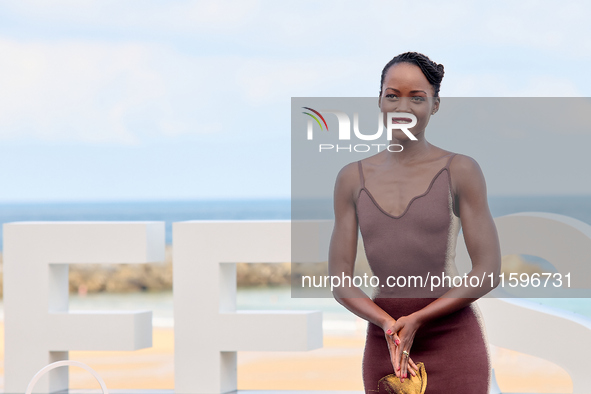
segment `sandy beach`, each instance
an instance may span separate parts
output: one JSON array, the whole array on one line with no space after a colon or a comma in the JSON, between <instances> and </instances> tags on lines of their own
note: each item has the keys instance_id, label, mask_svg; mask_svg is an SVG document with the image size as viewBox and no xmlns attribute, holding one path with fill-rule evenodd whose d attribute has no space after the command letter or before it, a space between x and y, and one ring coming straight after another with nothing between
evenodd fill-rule
<instances>
[{"instance_id":1,"label":"sandy beach","mask_svg":"<svg viewBox=\"0 0 591 394\"><path fill-rule=\"evenodd\" d=\"M324 348L306 352L238 352L238 389L315 390L362 390L361 369L364 341L362 332L354 335L342 336L324 335ZM97 371L104 380L109 389L174 389L174 332L172 328L155 327L153 331L153 347L132 352L110 351L70 351L70 359L85 363ZM509 392L571 393L572 383L567 373L559 367L547 361L505 349L492 347L491 356L501 391ZM70 389L99 389L99 385L88 372L73 366L70 370ZM4 326L2 321L0 325L0 351L1 355L0 374L4 375Z\"/></svg>"}]
</instances>

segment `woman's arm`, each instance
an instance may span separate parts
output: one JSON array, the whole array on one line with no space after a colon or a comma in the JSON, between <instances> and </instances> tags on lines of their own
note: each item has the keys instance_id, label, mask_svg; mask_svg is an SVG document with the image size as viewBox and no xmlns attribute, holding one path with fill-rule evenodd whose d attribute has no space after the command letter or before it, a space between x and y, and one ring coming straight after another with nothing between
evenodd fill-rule
<instances>
[{"instance_id":1,"label":"woman's arm","mask_svg":"<svg viewBox=\"0 0 591 394\"><path fill-rule=\"evenodd\" d=\"M337 177L334 194L334 201L335 223L330 244L328 266L329 276L336 276L340 278L344 275L353 278L358 239L358 226L354 194L358 192L359 178L357 164L354 162L342 168ZM398 347L400 340L395 332L391 330L396 322L391 316L376 304L361 290L355 286L351 287L340 286L333 289L332 294L338 302L356 315L378 326L383 330L390 354L391 360L396 375L404 381L401 370L407 371L410 364L410 372L414 377L418 368L412 359L404 360L404 365L399 361L398 352Z\"/></svg>"},{"instance_id":2,"label":"woman's arm","mask_svg":"<svg viewBox=\"0 0 591 394\"><path fill-rule=\"evenodd\" d=\"M472 262L472 270L467 274L468 280L463 282L469 286L453 287L441 297L413 314L421 325L427 322L459 310L486 294L498 286L501 266L501 251L496 227L488 205L485 179L480 167L476 161L468 156L458 155L450 169L453 174L459 198L459 208L465 243ZM480 283L484 274L485 280L482 286L470 286L470 277L477 276ZM493 276L492 284L490 277L491 272Z\"/></svg>"},{"instance_id":3,"label":"woman's arm","mask_svg":"<svg viewBox=\"0 0 591 394\"><path fill-rule=\"evenodd\" d=\"M329 277L337 276L341 278L343 274L353 279L358 239L358 226L354 196L360 182L356 162L344 166L337 176L334 192L334 205L335 223L330 243L328 265ZM355 286L349 287L340 286L333 289L332 293L336 300L356 315L382 328L393 321L390 315L377 305L361 290Z\"/></svg>"}]
</instances>

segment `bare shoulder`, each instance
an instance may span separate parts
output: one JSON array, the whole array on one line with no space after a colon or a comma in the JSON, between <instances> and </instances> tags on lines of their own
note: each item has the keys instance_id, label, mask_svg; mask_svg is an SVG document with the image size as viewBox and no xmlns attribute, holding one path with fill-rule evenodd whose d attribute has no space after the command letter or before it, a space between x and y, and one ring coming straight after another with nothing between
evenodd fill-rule
<instances>
[{"instance_id":1,"label":"bare shoulder","mask_svg":"<svg viewBox=\"0 0 591 394\"><path fill-rule=\"evenodd\" d=\"M461 154L457 154L453 157L449 167L454 185L454 189L458 192L472 190L472 191L485 189L485 181L483 172L478 162L473 158L467 155Z\"/></svg>"},{"instance_id":2,"label":"bare shoulder","mask_svg":"<svg viewBox=\"0 0 591 394\"><path fill-rule=\"evenodd\" d=\"M336 178L335 187L335 198L354 199L355 193L360 187L361 180L359 170L359 165L357 161L354 161L343 166L338 173Z\"/></svg>"},{"instance_id":3,"label":"bare shoulder","mask_svg":"<svg viewBox=\"0 0 591 394\"><path fill-rule=\"evenodd\" d=\"M481 171L480 166L476 160L470 156L458 153L452 158L450 167L453 171L459 175L467 175L476 173Z\"/></svg>"}]
</instances>

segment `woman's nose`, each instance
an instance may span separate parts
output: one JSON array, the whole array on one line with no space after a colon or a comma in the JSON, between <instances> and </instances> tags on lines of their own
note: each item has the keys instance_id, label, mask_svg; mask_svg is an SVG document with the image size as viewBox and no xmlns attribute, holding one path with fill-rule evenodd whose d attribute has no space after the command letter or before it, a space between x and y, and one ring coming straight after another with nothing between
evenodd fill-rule
<instances>
[{"instance_id":1,"label":"woman's nose","mask_svg":"<svg viewBox=\"0 0 591 394\"><path fill-rule=\"evenodd\" d=\"M399 101L398 99L397 105L395 107L395 112L410 112L409 109L410 98L406 97L402 97Z\"/></svg>"}]
</instances>

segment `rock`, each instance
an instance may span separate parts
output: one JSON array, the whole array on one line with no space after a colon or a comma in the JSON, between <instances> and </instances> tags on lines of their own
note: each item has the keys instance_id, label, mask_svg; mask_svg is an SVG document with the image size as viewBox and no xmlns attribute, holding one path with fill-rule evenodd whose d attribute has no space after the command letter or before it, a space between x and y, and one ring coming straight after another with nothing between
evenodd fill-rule
<instances>
[{"instance_id":1,"label":"rock","mask_svg":"<svg viewBox=\"0 0 591 394\"><path fill-rule=\"evenodd\" d=\"M137 264L69 264L69 293L84 294L101 292L124 293L146 291L152 292L171 291L173 286L172 263L172 245L167 245L165 252L165 261L159 263ZM255 286L289 285L290 281L291 263L261 263L257 264L243 263L236 263L237 283L238 287ZM2 280L2 257L0 253L0 280ZM0 285L0 297L3 291Z\"/></svg>"}]
</instances>

